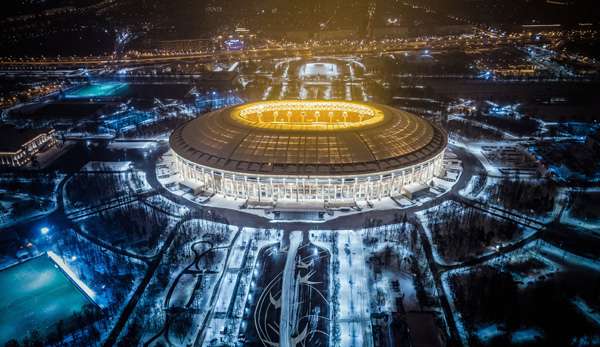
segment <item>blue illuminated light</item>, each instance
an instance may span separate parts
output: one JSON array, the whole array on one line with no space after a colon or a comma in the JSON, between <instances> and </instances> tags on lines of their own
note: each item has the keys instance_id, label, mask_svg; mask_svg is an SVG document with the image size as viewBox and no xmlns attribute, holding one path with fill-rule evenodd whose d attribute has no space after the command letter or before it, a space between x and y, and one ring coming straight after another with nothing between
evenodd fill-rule
<instances>
[{"instance_id":1,"label":"blue illuminated light","mask_svg":"<svg viewBox=\"0 0 600 347\"><path fill-rule=\"evenodd\" d=\"M240 50L244 48L244 42L238 39L230 39L225 41L224 42L224 43L227 49L230 50Z\"/></svg>"}]
</instances>

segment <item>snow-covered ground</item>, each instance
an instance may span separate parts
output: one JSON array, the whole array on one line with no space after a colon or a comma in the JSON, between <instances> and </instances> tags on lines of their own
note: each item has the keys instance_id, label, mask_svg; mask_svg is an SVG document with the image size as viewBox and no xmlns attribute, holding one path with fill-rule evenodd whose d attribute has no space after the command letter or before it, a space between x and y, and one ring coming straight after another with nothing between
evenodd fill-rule
<instances>
[{"instance_id":1,"label":"snow-covered ground","mask_svg":"<svg viewBox=\"0 0 600 347\"><path fill-rule=\"evenodd\" d=\"M577 297L572 300L573 303L581 313L585 315L588 319L595 323L599 328L600 326L600 312L599 312L595 309L589 306L582 298Z\"/></svg>"},{"instance_id":2,"label":"snow-covered ground","mask_svg":"<svg viewBox=\"0 0 600 347\"><path fill-rule=\"evenodd\" d=\"M423 228L426 234L429 241L432 245L432 254L434 259L436 263L440 264L449 265L455 265L460 262L454 262L445 260L438 252L437 249L432 241L432 237L430 227L430 222L427 216L426 211L420 211L415 214Z\"/></svg>"},{"instance_id":3,"label":"snow-covered ground","mask_svg":"<svg viewBox=\"0 0 600 347\"><path fill-rule=\"evenodd\" d=\"M135 149L151 150L157 147L159 145L154 141L112 141L107 147L107 149L112 150Z\"/></svg>"},{"instance_id":4,"label":"snow-covered ground","mask_svg":"<svg viewBox=\"0 0 600 347\"><path fill-rule=\"evenodd\" d=\"M523 344L533 342L537 339L543 337L543 333L539 329L535 328L528 328L522 329L516 331L512 333L511 338L511 342L514 344Z\"/></svg>"},{"instance_id":5,"label":"snow-covered ground","mask_svg":"<svg viewBox=\"0 0 600 347\"><path fill-rule=\"evenodd\" d=\"M112 224L107 219L103 219L99 214L95 213L84 218L76 220L80 227L80 232L90 238L96 238L113 246L127 251L140 257L151 255L163 245L166 233L179 221L176 218L166 215L166 229L156 230L160 235L155 244L151 244L146 240L152 238L154 230L147 229L138 235L138 239L133 239L127 236L128 230L124 230L121 223ZM103 211L102 214L107 214L112 217L114 213L122 209L135 208L144 209L148 221L154 211L152 208L140 203L136 201L107 211ZM144 221L138 221L138 225L142 225ZM144 240L142 236L148 238Z\"/></svg>"},{"instance_id":6,"label":"snow-covered ground","mask_svg":"<svg viewBox=\"0 0 600 347\"><path fill-rule=\"evenodd\" d=\"M412 251L405 246L409 241L410 225L395 224L386 226L355 230L309 230L310 242L327 250L332 256L329 270L332 274L328 289L332 296L329 300L338 311L332 312L330 345L347 346L368 346L372 344L370 316L373 308L378 312L399 312L395 300L401 298L404 309L408 311L421 309L416 294L416 289L413 276L402 270L405 266L409 268ZM382 252L387 250L393 252L398 258L398 262L382 264L380 275L374 277L372 269L368 267L367 258L382 258ZM385 295L384 301L378 300L378 292Z\"/></svg>"},{"instance_id":7,"label":"snow-covered ground","mask_svg":"<svg viewBox=\"0 0 600 347\"><path fill-rule=\"evenodd\" d=\"M600 266L600 260L595 261L569 253L543 241L538 240L534 243L530 243L522 248L490 260L481 265L489 265L497 268L502 271L509 271L522 288L538 281L542 281L550 277L549 275L565 270L563 263L587 268L596 272ZM442 273L442 284L447 295L460 337L464 345L468 346L468 333L465 329L462 313L454 305L455 295L451 288L449 278L451 276L459 276L467 273L475 268L461 268ZM526 343L534 340L544 335L539 329L532 327L515 331L511 335L512 343ZM502 333L504 327L492 324L471 332L484 342ZM581 298L575 298L572 302L583 314L600 326L600 314L593 310ZM528 261L529 260L537 260L543 264L542 268L537 267L527 270L527 273L517 273L509 269L506 264L516 264ZM558 264L554 259L560 259L562 264Z\"/></svg>"},{"instance_id":8,"label":"snow-covered ground","mask_svg":"<svg viewBox=\"0 0 600 347\"><path fill-rule=\"evenodd\" d=\"M527 213L522 211L506 208L502 203L493 197L493 193L497 186L502 180L502 178L496 177L487 177L483 188L476 194L467 194L466 196L483 202L489 206L494 206L513 213L513 215L520 215L530 219L534 219L542 223L549 223L559 215L563 205L567 203L568 196L565 195L564 188L558 189L555 197L554 198L554 204L552 209L546 213L542 214ZM531 184L544 185L550 184L547 179L541 178L520 178Z\"/></svg>"},{"instance_id":9,"label":"snow-covered ground","mask_svg":"<svg viewBox=\"0 0 600 347\"><path fill-rule=\"evenodd\" d=\"M510 254L511 263L515 264L520 262L524 263L530 260L538 261L544 265L540 268L529 269L526 273L522 273L515 271L510 271L513 278L519 285L522 288L526 287L543 278L546 278L564 269L563 266L543 256L543 255L536 251L536 247L540 244L538 243L525 248L520 252L514 252ZM497 259L489 263L502 270L504 264L502 259Z\"/></svg>"},{"instance_id":10,"label":"snow-covered ground","mask_svg":"<svg viewBox=\"0 0 600 347\"><path fill-rule=\"evenodd\" d=\"M487 158L483 153L482 147L488 145L494 145L498 143L497 141L491 142L477 142L479 143L470 142L467 144L461 141L458 141L454 139L449 139L449 144L462 148L473 154L479 160L486 170L488 174L494 176L498 176L502 175L498 167L494 166Z\"/></svg>"},{"instance_id":11,"label":"snow-covered ground","mask_svg":"<svg viewBox=\"0 0 600 347\"><path fill-rule=\"evenodd\" d=\"M440 208L461 208L456 202L450 201L444 201L443 203L431 209L416 212L415 214L422 226L432 246L432 255L437 263L445 265L456 265L461 262L456 261L451 261L442 257L439 253L432 237L431 228L432 222L428 216L428 211ZM538 230L527 227L523 227L518 231L519 235L509 242L502 243L502 247L510 245L530 236ZM495 253L499 251L496 247L490 247L492 246L486 248L483 252L476 256L483 256ZM498 217L491 215L489 217L500 220Z\"/></svg>"},{"instance_id":12,"label":"snow-covered ground","mask_svg":"<svg viewBox=\"0 0 600 347\"><path fill-rule=\"evenodd\" d=\"M0 188L0 228L4 228L21 223L34 218L51 213L56 209L58 192L56 191L59 184L66 175L58 174L49 184L53 187L51 193L43 196L35 195L26 192L10 191ZM23 184L33 184L32 180L28 178L24 178L9 176L11 177L0 177L0 181L7 182L15 181ZM20 210L19 203L36 202L43 207L31 208L26 211ZM43 200L47 203L42 204ZM18 209L13 211L16 207Z\"/></svg>"},{"instance_id":13,"label":"snow-covered ground","mask_svg":"<svg viewBox=\"0 0 600 347\"><path fill-rule=\"evenodd\" d=\"M376 290L385 294L383 306L379 306L382 312L392 313L401 311L396 305L396 299L402 298L402 305L405 311L418 310L420 309L419 303L417 299L414 278L410 272L408 259L413 255L413 251L405 246L401 241L408 241L412 226L408 223L403 228L401 224L395 224L393 225L364 229L359 230L364 240L374 237L378 239L372 246L365 246L365 250L369 255L369 257L381 257L381 252L387 250L391 250L398 260L398 268L392 267L397 264L381 264L380 275L375 276L373 269L371 269L369 278L373 283L372 302L377 299ZM404 235L398 235L393 233L388 236L390 230ZM397 287L393 284L397 282Z\"/></svg>"},{"instance_id":14,"label":"snow-covered ground","mask_svg":"<svg viewBox=\"0 0 600 347\"><path fill-rule=\"evenodd\" d=\"M206 345L213 341L218 341L234 343L237 339L243 318L243 313L253 277L256 270L258 254L263 247L277 241L279 233L274 230L267 232L263 229L243 228L233 246L221 285L216 299L213 317L208 325L204 341ZM231 315L227 315L231 307Z\"/></svg>"},{"instance_id":15,"label":"snow-covered ground","mask_svg":"<svg viewBox=\"0 0 600 347\"><path fill-rule=\"evenodd\" d=\"M478 339L485 342L491 340L491 339L501 335L504 333L503 328L501 327L497 324L492 324L484 326L483 326L474 332L474 335L476 335Z\"/></svg>"},{"instance_id":16,"label":"snow-covered ground","mask_svg":"<svg viewBox=\"0 0 600 347\"><path fill-rule=\"evenodd\" d=\"M368 278L363 247L362 237L359 232L348 230L338 231L338 237L336 246L338 250L339 271L335 276L334 282L339 283L339 310L336 323L340 329L340 346L372 346L372 330L370 316L369 288L366 279Z\"/></svg>"},{"instance_id":17,"label":"snow-covered ground","mask_svg":"<svg viewBox=\"0 0 600 347\"><path fill-rule=\"evenodd\" d=\"M80 170L84 172L106 171L123 172L129 170L132 166L132 161L103 162L105 161L90 161Z\"/></svg>"},{"instance_id":18,"label":"snow-covered ground","mask_svg":"<svg viewBox=\"0 0 600 347\"><path fill-rule=\"evenodd\" d=\"M189 235L197 235L184 246L185 257L180 264L169 264L170 268L169 283L157 297L143 299L152 302L163 310L164 299L177 277L194 259L191 249L191 245L215 233L224 233L225 237L220 244L216 244L210 262L200 262L200 270L193 266L191 270L204 272L201 276L191 272L186 272L179 278L169 304L169 308L177 308L188 307L194 312L191 321L191 325L184 336L177 336L172 327L169 332L170 343L177 346L185 346L193 344L204 320L209 311L212 295L215 291L220 273L226 269L225 259L227 251L225 247L239 228L204 220L194 219L185 222L181 227L180 232L184 232ZM146 341L155 334L163 325L145 331L141 341ZM208 249L208 247L196 249L201 253ZM161 338L155 341L165 341Z\"/></svg>"},{"instance_id":19,"label":"snow-covered ground","mask_svg":"<svg viewBox=\"0 0 600 347\"><path fill-rule=\"evenodd\" d=\"M568 208L562 213L560 221L561 223L570 225L575 227L582 228L595 233L600 233L600 219L596 220L584 220L573 215L572 208ZM575 192L596 193L600 193L600 187L591 187L587 188L570 188L562 188L559 195L563 200L563 201L568 199L570 193Z\"/></svg>"},{"instance_id":20,"label":"snow-covered ground","mask_svg":"<svg viewBox=\"0 0 600 347\"><path fill-rule=\"evenodd\" d=\"M463 149L472 154L481 162L489 176L496 177L509 176L513 177L528 178L536 175L537 167L537 163L532 159L527 151L521 146L519 142L503 140L495 140L463 141L455 138L450 138L449 143Z\"/></svg>"},{"instance_id":21,"label":"snow-covered ground","mask_svg":"<svg viewBox=\"0 0 600 347\"><path fill-rule=\"evenodd\" d=\"M215 314L225 314L227 313L233 297L236 286L236 282L238 277L238 273L227 272L222 280L221 285L219 291L219 296L217 297L215 306L214 310ZM212 321L211 324L212 327Z\"/></svg>"},{"instance_id":22,"label":"snow-covered ground","mask_svg":"<svg viewBox=\"0 0 600 347\"><path fill-rule=\"evenodd\" d=\"M595 260L574 254L543 241L538 241L539 253L545 256L550 256L559 259L563 262L578 266L587 268L593 271L598 271L600 268L600 259Z\"/></svg>"},{"instance_id":23,"label":"snow-covered ground","mask_svg":"<svg viewBox=\"0 0 600 347\"><path fill-rule=\"evenodd\" d=\"M527 328L523 329L517 330L511 333L511 342L516 345L530 343L543 336L543 333L539 329L533 328ZM479 340L485 344L490 342L493 339L506 333L505 328L497 324L490 324L480 328L473 333L477 338Z\"/></svg>"},{"instance_id":24,"label":"snow-covered ground","mask_svg":"<svg viewBox=\"0 0 600 347\"><path fill-rule=\"evenodd\" d=\"M246 263L246 271L243 271L240 276L240 283L237 297L234 304L233 315L233 320L230 324L232 333L228 334L235 340L240 332L245 329L244 312L249 294L254 284L254 278L259 274L260 270L258 259L258 255L264 247L280 242L282 233L274 229L264 229L244 228L242 232L252 235L252 246L250 249Z\"/></svg>"},{"instance_id":25,"label":"snow-covered ground","mask_svg":"<svg viewBox=\"0 0 600 347\"><path fill-rule=\"evenodd\" d=\"M177 286L173 293L170 303L170 307L184 307L192 295L197 281L197 278L193 276L182 276L177 284ZM182 267L177 270L181 271ZM175 273L178 271L174 271Z\"/></svg>"},{"instance_id":26,"label":"snow-covered ground","mask_svg":"<svg viewBox=\"0 0 600 347\"><path fill-rule=\"evenodd\" d=\"M467 185L460 190L459 189L459 194L466 197L474 198L480 192L476 191L475 191L477 180L478 182L479 177L477 176L473 176L469 178Z\"/></svg>"},{"instance_id":27,"label":"snow-covered ground","mask_svg":"<svg viewBox=\"0 0 600 347\"><path fill-rule=\"evenodd\" d=\"M84 286L78 283L86 294L92 298L96 304L117 314L128 300L143 277L142 273L146 265L138 259L128 258L115 254L102 248L83 238L77 236L73 230L65 230L64 233L58 233L49 235L53 238L53 250L48 252L56 262L61 264L71 276L84 284ZM98 326L102 335L106 333L105 329L110 328L113 324L102 324Z\"/></svg>"},{"instance_id":28,"label":"snow-covered ground","mask_svg":"<svg viewBox=\"0 0 600 347\"><path fill-rule=\"evenodd\" d=\"M169 213L178 216L182 216L189 212L190 210L188 207L175 203L161 195L156 195L146 198L145 201L146 203L156 207Z\"/></svg>"},{"instance_id":29,"label":"snow-covered ground","mask_svg":"<svg viewBox=\"0 0 600 347\"><path fill-rule=\"evenodd\" d=\"M285 265L282 277L281 302L281 312L279 328L280 343L280 347L294 347L295 345L292 341L292 330L296 323L296 317L292 313L298 299L296 296L297 291L296 286L295 269L296 271L296 258L299 247L302 241L302 233L299 231L295 231L290 234L289 246L287 253Z\"/></svg>"},{"instance_id":30,"label":"snow-covered ground","mask_svg":"<svg viewBox=\"0 0 600 347\"><path fill-rule=\"evenodd\" d=\"M147 181L145 172L138 170L134 170L129 177L128 184L132 191L136 193L140 193L145 192L152 190L152 188Z\"/></svg>"}]
</instances>

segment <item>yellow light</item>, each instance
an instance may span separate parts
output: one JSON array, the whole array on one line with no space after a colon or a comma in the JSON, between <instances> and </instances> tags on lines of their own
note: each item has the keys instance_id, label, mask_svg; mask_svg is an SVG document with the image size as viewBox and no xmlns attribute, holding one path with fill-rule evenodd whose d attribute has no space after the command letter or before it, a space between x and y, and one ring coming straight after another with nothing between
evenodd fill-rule
<instances>
[{"instance_id":1,"label":"yellow light","mask_svg":"<svg viewBox=\"0 0 600 347\"><path fill-rule=\"evenodd\" d=\"M251 127L282 130L295 130L328 131L364 127L381 122L384 118L384 113L376 108L362 103L345 101L311 100L280 100L276 101L264 101L246 104L233 109L231 115L234 120Z\"/></svg>"}]
</instances>

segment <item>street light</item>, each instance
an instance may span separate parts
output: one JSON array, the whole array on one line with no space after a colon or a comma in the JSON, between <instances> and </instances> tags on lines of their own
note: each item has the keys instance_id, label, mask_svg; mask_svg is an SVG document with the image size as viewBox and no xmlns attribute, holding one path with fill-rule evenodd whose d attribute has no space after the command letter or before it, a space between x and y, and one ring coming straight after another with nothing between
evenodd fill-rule
<instances>
[{"instance_id":1,"label":"street light","mask_svg":"<svg viewBox=\"0 0 600 347\"><path fill-rule=\"evenodd\" d=\"M47 227L45 226L40 228L40 232L44 235L47 235L49 233L50 229Z\"/></svg>"}]
</instances>

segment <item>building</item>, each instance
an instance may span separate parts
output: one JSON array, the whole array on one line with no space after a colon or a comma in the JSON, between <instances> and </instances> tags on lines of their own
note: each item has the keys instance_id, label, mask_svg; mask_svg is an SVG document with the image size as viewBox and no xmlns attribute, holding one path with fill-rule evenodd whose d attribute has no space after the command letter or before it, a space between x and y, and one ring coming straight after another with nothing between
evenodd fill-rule
<instances>
[{"instance_id":1,"label":"building","mask_svg":"<svg viewBox=\"0 0 600 347\"><path fill-rule=\"evenodd\" d=\"M429 184L435 176L442 174L444 152L447 146L447 134L437 126L420 117L388 106L344 101L291 100L257 102L221 109L201 116L176 129L170 137L170 144L181 181L198 182L205 192L260 202L288 201L298 203L321 201L330 204L341 204L401 195L404 187L416 183Z\"/></svg>"},{"instance_id":2,"label":"building","mask_svg":"<svg viewBox=\"0 0 600 347\"><path fill-rule=\"evenodd\" d=\"M53 146L58 142L54 137L54 129L20 129L10 125L5 124L0 126L0 153L0 165L8 167L22 167L30 163L36 154Z\"/></svg>"}]
</instances>

